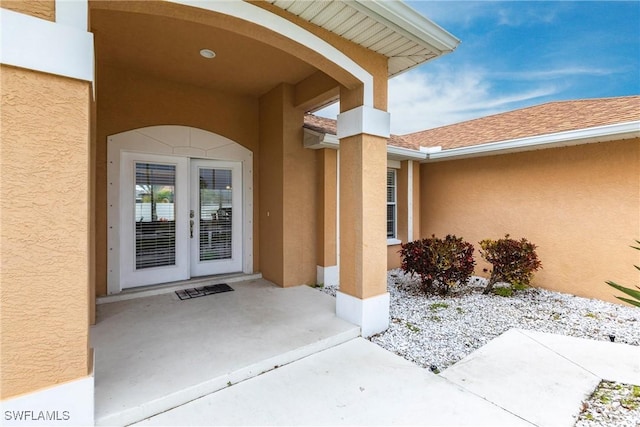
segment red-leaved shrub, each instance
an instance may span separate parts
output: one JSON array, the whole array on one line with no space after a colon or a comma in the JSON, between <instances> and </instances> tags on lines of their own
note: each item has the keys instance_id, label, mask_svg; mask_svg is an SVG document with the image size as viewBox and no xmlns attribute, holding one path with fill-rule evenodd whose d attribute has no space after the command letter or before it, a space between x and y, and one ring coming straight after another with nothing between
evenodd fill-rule
<instances>
[{"instance_id":1,"label":"red-leaved shrub","mask_svg":"<svg viewBox=\"0 0 640 427\"><path fill-rule=\"evenodd\" d=\"M402 270L408 273L417 274L420 278L423 288L428 291L434 289L445 295L455 284L466 284L474 270L473 245L453 235L447 235L443 240L434 236L430 238L409 242L401 246Z\"/></svg>"},{"instance_id":2,"label":"red-leaved shrub","mask_svg":"<svg viewBox=\"0 0 640 427\"><path fill-rule=\"evenodd\" d=\"M535 251L536 245L523 238L519 240L510 239L508 234L502 239L496 240L486 239L479 242L481 248L480 252L481 256L493 266L490 279L483 293L487 294L492 291L494 284L501 282L505 282L515 286L527 286L529 285L535 271L539 270L542 266Z\"/></svg>"}]
</instances>

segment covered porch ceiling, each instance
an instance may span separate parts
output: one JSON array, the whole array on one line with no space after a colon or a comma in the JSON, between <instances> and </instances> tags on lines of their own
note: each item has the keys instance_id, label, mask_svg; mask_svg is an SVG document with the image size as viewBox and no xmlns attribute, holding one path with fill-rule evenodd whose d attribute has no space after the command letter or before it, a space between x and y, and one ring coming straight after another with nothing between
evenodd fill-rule
<instances>
[{"instance_id":1,"label":"covered porch ceiling","mask_svg":"<svg viewBox=\"0 0 640 427\"><path fill-rule=\"evenodd\" d=\"M204 16L211 12L176 1L152 2L126 2L106 0L90 0L90 29L95 35L96 61L99 79L100 67L106 65L129 70L153 77L244 96L259 97L281 83L295 85L310 82L315 85L319 82L325 88L339 83L303 59L271 45L268 40L245 36L236 31L230 31L229 23L220 27L203 24L207 21L193 16ZM434 23L399 1L354 1L263 0L249 2L264 10L283 10L353 43L387 57L389 78L454 50L460 41ZM207 59L199 54L203 48L215 52L215 58ZM337 99L337 88L320 105Z\"/></svg>"},{"instance_id":2,"label":"covered porch ceiling","mask_svg":"<svg viewBox=\"0 0 640 427\"><path fill-rule=\"evenodd\" d=\"M96 59L99 78L100 68L106 65L129 70L157 78L244 96L259 97L281 83L295 84L316 73L317 69L297 58L268 44L222 29L185 20L150 14L126 12L93 7L91 11L90 27L95 37ZM216 53L214 58L205 58L199 53L203 49L209 49Z\"/></svg>"}]
</instances>

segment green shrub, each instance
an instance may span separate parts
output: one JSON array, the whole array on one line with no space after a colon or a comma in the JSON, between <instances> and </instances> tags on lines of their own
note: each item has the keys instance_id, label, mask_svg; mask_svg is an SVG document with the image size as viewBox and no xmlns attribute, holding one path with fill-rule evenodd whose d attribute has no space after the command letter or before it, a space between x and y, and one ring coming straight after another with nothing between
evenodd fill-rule
<instances>
[{"instance_id":1,"label":"green shrub","mask_svg":"<svg viewBox=\"0 0 640 427\"><path fill-rule=\"evenodd\" d=\"M504 297L509 297L513 296L513 289L506 287L499 287L494 289L493 288L493 293L496 295Z\"/></svg>"},{"instance_id":2,"label":"green shrub","mask_svg":"<svg viewBox=\"0 0 640 427\"><path fill-rule=\"evenodd\" d=\"M501 282L505 282L510 284L515 288L529 285L535 271L542 267L535 250L537 246L525 239L517 240L511 239L508 234L502 239L496 240L486 239L480 242L481 249L480 252L483 258L493 266L489 281L483 293L487 294L491 292L495 284Z\"/></svg>"},{"instance_id":3,"label":"green shrub","mask_svg":"<svg viewBox=\"0 0 640 427\"><path fill-rule=\"evenodd\" d=\"M473 245L453 235L447 235L443 240L432 235L432 237L403 244L400 251L402 259L402 270L408 273L417 274L425 291L436 290L442 294L446 294L453 285L467 283L474 269L475 262L473 258Z\"/></svg>"},{"instance_id":4,"label":"green shrub","mask_svg":"<svg viewBox=\"0 0 640 427\"><path fill-rule=\"evenodd\" d=\"M611 281L605 282L610 286L626 294L633 299L617 296L615 297L634 306L640 307L640 287L636 286L637 290L619 285ZM630 246L636 250L640 250L640 246ZM637 264L633 266L640 271L640 268ZM636 243L640 244L640 240L636 240Z\"/></svg>"}]
</instances>

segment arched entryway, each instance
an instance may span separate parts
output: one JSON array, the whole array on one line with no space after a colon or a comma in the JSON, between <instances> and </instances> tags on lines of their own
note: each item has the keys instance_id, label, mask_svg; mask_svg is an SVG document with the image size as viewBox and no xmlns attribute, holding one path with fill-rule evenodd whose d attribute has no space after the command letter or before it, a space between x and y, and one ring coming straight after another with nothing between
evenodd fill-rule
<instances>
[{"instance_id":1,"label":"arched entryway","mask_svg":"<svg viewBox=\"0 0 640 427\"><path fill-rule=\"evenodd\" d=\"M238 272L251 273L253 268L252 223L253 193L252 189L253 155L250 150L224 137L204 130L183 126L153 126L112 135L107 138L107 152L108 294L118 293L124 289L188 279L201 276Z\"/></svg>"}]
</instances>

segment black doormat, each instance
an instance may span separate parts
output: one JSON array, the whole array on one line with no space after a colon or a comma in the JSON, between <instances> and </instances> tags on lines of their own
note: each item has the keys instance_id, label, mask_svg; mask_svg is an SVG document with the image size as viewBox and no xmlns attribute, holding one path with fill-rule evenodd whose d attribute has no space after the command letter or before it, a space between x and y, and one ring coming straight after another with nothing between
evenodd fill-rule
<instances>
[{"instance_id":1,"label":"black doormat","mask_svg":"<svg viewBox=\"0 0 640 427\"><path fill-rule=\"evenodd\" d=\"M180 300L184 300L191 299L224 292L234 291L235 290L226 284L218 284L214 285L211 285L200 287L174 291Z\"/></svg>"}]
</instances>

